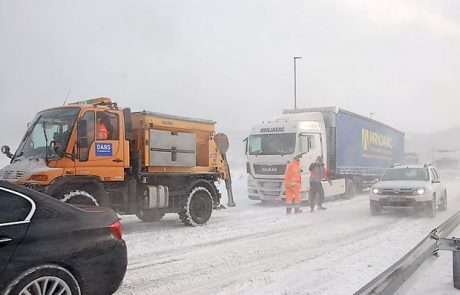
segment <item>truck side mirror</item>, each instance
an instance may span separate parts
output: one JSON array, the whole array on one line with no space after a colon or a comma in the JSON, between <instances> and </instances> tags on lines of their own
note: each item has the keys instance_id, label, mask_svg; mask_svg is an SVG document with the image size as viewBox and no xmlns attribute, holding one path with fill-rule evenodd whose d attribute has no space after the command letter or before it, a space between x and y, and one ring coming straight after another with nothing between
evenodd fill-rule
<instances>
[{"instance_id":1,"label":"truck side mirror","mask_svg":"<svg viewBox=\"0 0 460 295\"><path fill-rule=\"evenodd\" d=\"M83 119L82 119L78 121L77 126L77 130L78 138L82 138L87 137L87 120Z\"/></svg>"},{"instance_id":2,"label":"truck side mirror","mask_svg":"<svg viewBox=\"0 0 460 295\"><path fill-rule=\"evenodd\" d=\"M250 138L246 137L243 141L245 150L245 155L248 155L248 139Z\"/></svg>"},{"instance_id":3,"label":"truck side mirror","mask_svg":"<svg viewBox=\"0 0 460 295\"><path fill-rule=\"evenodd\" d=\"M84 148L88 147L87 130L87 120L83 119L80 119L77 124L77 146L80 148Z\"/></svg>"},{"instance_id":4,"label":"truck side mirror","mask_svg":"<svg viewBox=\"0 0 460 295\"><path fill-rule=\"evenodd\" d=\"M12 158L13 156L13 154L11 154L10 149L10 147L6 145L5 145L1 147L1 152L7 156L8 158Z\"/></svg>"},{"instance_id":5,"label":"truck side mirror","mask_svg":"<svg viewBox=\"0 0 460 295\"><path fill-rule=\"evenodd\" d=\"M131 112L130 108L124 108L123 111L125 126L125 139L131 141L135 139L135 137L132 126L132 119Z\"/></svg>"}]
</instances>

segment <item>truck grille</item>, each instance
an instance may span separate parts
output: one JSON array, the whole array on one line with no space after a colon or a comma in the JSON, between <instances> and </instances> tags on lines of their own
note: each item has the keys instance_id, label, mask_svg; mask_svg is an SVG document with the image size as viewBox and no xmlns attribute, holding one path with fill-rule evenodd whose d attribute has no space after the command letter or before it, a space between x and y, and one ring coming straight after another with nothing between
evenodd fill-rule
<instances>
[{"instance_id":1,"label":"truck grille","mask_svg":"<svg viewBox=\"0 0 460 295\"><path fill-rule=\"evenodd\" d=\"M263 175L284 175L286 169L286 165L283 164L279 165L274 165L258 164L254 164L254 170L256 174Z\"/></svg>"},{"instance_id":2,"label":"truck grille","mask_svg":"<svg viewBox=\"0 0 460 295\"><path fill-rule=\"evenodd\" d=\"M5 180L15 180L19 179L23 177L25 173L25 171L21 171L19 170L17 171L7 170L3 172L2 178Z\"/></svg>"},{"instance_id":3,"label":"truck grille","mask_svg":"<svg viewBox=\"0 0 460 295\"><path fill-rule=\"evenodd\" d=\"M280 192L278 191L268 191L262 190L261 193L267 196L271 196L275 197L276 195L276 197L280 195Z\"/></svg>"},{"instance_id":4,"label":"truck grille","mask_svg":"<svg viewBox=\"0 0 460 295\"><path fill-rule=\"evenodd\" d=\"M282 182L278 181L258 181L258 183L261 188L268 189L279 189L281 186Z\"/></svg>"}]
</instances>

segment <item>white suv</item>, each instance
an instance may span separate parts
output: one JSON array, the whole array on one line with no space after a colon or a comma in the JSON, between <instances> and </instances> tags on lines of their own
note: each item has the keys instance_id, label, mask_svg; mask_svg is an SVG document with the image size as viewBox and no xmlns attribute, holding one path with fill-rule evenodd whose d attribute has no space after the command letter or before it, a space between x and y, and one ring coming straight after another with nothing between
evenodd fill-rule
<instances>
[{"instance_id":1,"label":"white suv","mask_svg":"<svg viewBox=\"0 0 460 295\"><path fill-rule=\"evenodd\" d=\"M431 217L435 217L437 210L447 210L447 194L445 186L442 184L437 170L429 164L423 165L399 166L387 170L379 182L372 187L370 193L370 210L372 215L379 215L383 209L389 208L412 207L417 210L426 212Z\"/></svg>"}]
</instances>

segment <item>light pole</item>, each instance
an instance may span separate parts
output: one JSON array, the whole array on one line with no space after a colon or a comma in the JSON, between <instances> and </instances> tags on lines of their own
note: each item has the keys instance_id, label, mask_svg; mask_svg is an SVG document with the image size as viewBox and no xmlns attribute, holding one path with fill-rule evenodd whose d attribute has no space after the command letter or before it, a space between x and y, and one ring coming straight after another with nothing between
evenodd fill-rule
<instances>
[{"instance_id":1,"label":"light pole","mask_svg":"<svg viewBox=\"0 0 460 295\"><path fill-rule=\"evenodd\" d=\"M296 106L296 61L297 59L301 59L303 57L297 56L295 56L293 57L294 61L294 109L298 108Z\"/></svg>"}]
</instances>

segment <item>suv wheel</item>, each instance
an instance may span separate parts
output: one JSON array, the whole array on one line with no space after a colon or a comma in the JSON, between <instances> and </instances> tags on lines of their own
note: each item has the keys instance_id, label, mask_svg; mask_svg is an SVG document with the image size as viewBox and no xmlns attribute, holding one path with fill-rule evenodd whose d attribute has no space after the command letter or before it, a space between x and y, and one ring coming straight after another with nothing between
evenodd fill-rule
<instances>
[{"instance_id":1,"label":"suv wheel","mask_svg":"<svg viewBox=\"0 0 460 295\"><path fill-rule=\"evenodd\" d=\"M432 200L428 205L427 212L429 217L434 218L436 215L437 209L436 196L434 195Z\"/></svg>"},{"instance_id":2,"label":"suv wheel","mask_svg":"<svg viewBox=\"0 0 460 295\"><path fill-rule=\"evenodd\" d=\"M441 200L441 204L439 205L439 209L440 211L444 211L447 210L447 193L448 192L444 191L443 196Z\"/></svg>"},{"instance_id":3,"label":"suv wheel","mask_svg":"<svg viewBox=\"0 0 460 295\"><path fill-rule=\"evenodd\" d=\"M371 215L375 216L377 215L381 215L382 208L380 204L372 202L370 204L370 211Z\"/></svg>"}]
</instances>

